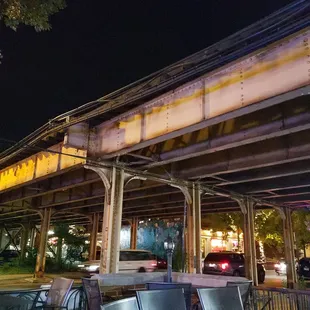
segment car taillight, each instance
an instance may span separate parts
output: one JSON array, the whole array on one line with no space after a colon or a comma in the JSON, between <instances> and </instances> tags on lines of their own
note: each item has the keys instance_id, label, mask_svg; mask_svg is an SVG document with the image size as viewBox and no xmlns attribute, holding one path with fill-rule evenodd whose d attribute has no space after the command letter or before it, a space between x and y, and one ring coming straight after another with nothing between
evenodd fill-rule
<instances>
[{"instance_id":1,"label":"car taillight","mask_svg":"<svg viewBox=\"0 0 310 310\"><path fill-rule=\"evenodd\" d=\"M229 264L226 262L224 263L222 263L221 266L222 269L225 270L228 268Z\"/></svg>"},{"instance_id":2,"label":"car taillight","mask_svg":"<svg viewBox=\"0 0 310 310\"><path fill-rule=\"evenodd\" d=\"M152 263L151 265L155 267L157 266L157 263Z\"/></svg>"}]
</instances>

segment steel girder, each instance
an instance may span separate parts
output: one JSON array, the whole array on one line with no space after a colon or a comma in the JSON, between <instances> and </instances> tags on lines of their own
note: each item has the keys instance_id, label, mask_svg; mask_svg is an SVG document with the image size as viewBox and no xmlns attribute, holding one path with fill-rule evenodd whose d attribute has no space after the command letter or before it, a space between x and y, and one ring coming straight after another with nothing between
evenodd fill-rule
<instances>
[{"instance_id":1,"label":"steel girder","mask_svg":"<svg viewBox=\"0 0 310 310\"><path fill-rule=\"evenodd\" d=\"M296 97L290 91L309 84L308 73L305 64L305 58L309 54L302 41L309 36L307 28L303 34L298 34L282 42L266 48L263 53L260 51L219 71L213 72L145 104L136 109L98 126L97 131L97 136L93 142L94 147L89 151L91 155L103 158L111 158L120 155L191 132L195 131L220 122L259 110L279 103L275 96L286 93L286 100L290 99L289 95ZM303 89L302 93L307 93L307 89ZM254 104L265 99L266 101ZM277 79L272 78L276 75Z\"/></svg>"},{"instance_id":2,"label":"steel girder","mask_svg":"<svg viewBox=\"0 0 310 310\"><path fill-rule=\"evenodd\" d=\"M246 171L270 166L298 161L306 159L310 159L309 153L310 149L310 144L308 140L310 130L302 132L255 143L250 147L246 146L242 146L233 149L229 152L220 152L203 156L199 158L195 158L184 161L180 163L174 168L178 177L188 179L198 179L240 171Z\"/></svg>"}]
</instances>

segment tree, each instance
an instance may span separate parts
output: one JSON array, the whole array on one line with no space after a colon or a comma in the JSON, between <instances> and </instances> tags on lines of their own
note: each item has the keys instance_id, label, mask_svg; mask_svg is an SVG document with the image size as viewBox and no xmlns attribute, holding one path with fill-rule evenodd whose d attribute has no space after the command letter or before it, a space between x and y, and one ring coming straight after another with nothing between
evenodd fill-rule
<instances>
[{"instance_id":1,"label":"tree","mask_svg":"<svg viewBox=\"0 0 310 310\"><path fill-rule=\"evenodd\" d=\"M63 223L59 223L54 226L54 235L51 237L57 237L57 256L56 260L59 266L61 265L62 261L62 248L63 242L68 245L67 255L66 259L70 261L74 258L79 258L80 254L82 253L82 249L85 245L84 228L76 225L72 226Z\"/></svg>"},{"instance_id":2,"label":"tree","mask_svg":"<svg viewBox=\"0 0 310 310\"><path fill-rule=\"evenodd\" d=\"M297 248L302 250L304 254L305 257L306 255L306 247L310 242L310 211L300 210L293 213L292 216L293 223L293 227L295 234Z\"/></svg>"},{"instance_id":3,"label":"tree","mask_svg":"<svg viewBox=\"0 0 310 310\"><path fill-rule=\"evenodd\" d=\"M64 0L0 0L0 19L3 20L4 24L9 27L15 30L22 24L29 26L34 27L36 31L42 31L49 30L51 27L49 20L50 16L58 12L66 7L66 1Z\"/></svg>"},{"instance_id":4,"label":"tree","mask_svg":"<svg viewBox=\"0 0 310 310\"><path fill-rule=\"evenodd\" d=\"M262 210L256 212L255 219L255 227L256 239L262 242L263 244L264 251L267 257L275 257L280 258L280 256L283 256L284 241L283 240L283 223L279 213L275 210Z\"/></svg>"}]
</instances>

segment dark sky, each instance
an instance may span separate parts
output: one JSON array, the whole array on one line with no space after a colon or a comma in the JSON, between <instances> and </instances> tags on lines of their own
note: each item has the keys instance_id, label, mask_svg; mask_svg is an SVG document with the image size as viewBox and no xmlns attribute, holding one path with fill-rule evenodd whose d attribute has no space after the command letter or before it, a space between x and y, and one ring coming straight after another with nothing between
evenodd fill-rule
<instances>
[{"instance_id":1,"label":"dark sky","mask_svg":"<svg viewBox=\"0 0 310 310\"><path fill-rule=\"evenodd\" d=\"M49 32L37 33L29 27L21 27L16 33L0 24L0 49L4 55L0 69L0 106L1 110L0 137L18 140L59 114L110 92L170 64L215 42L269 14L292 1L288 0L181 0L110 1L99 0L67 0L68 8L51 18L53 29Z\"/></svg>"}]
</instances>

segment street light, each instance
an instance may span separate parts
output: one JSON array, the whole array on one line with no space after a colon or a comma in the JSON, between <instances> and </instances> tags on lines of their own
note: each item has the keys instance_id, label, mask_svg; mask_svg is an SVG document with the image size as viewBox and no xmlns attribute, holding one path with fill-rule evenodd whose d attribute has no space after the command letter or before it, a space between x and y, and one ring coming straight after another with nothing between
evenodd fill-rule
<instances>
[{"instance_id":1,"label":"street light","mask_svg":"<svg viewBox=\"0 0 310 310\"><path fill-rule=\"evenodd\" d=\"M168 276L167 282L172 282L172 256L175 246L175 245L171 237L168 235L167 239L164 242L164 248L167 254L167 266L168 264L167 273L167 278Z\"/></svg>"}]
</instances>

